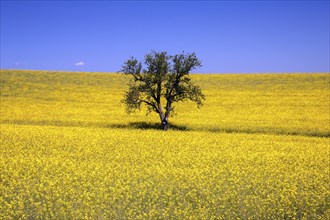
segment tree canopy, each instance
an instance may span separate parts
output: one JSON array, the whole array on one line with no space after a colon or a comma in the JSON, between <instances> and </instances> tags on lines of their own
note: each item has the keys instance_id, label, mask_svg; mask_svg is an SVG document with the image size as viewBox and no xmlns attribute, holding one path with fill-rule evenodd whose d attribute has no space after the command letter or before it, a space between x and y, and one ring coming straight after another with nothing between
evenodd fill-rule
<instances>
[{"instance_id":1,"label":"tree canopy","mask_svg":"<svg viewBox=\"0 0 330 220\"><path fill-rule=\"evenodd\" d=\"M124 102L129 113L130 113L140 108L143 103L147 106L148 112L156 112L159 116L164 130L168 130L168 120L174 108L172 103L181 101L190 100L196 103L198 107L202 106L202 102L205 98L199 86L194 84L189 76L190 71L202 66L201 61L197 58L195 53L188 54L184 53L173 55L168 55L167 52L156 52L154 51L145 55L143 63L132 57L124 63L121 70L124 74L132 76L132 80L130 81L129 88L125 95Z\"/></svg>"}]
</instances>

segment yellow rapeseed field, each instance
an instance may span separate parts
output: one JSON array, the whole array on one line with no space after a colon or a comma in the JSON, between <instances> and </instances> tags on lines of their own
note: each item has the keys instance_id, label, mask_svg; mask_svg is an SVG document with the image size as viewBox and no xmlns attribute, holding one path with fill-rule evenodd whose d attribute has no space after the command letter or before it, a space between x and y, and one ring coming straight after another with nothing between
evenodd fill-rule
<instances>
[{"instance_id":1,"label":"yellow rapeseed field","mask_svg":"<svg viewBox=\"0 0 330 220\"><path fill-rule=\"evenodd\" d=\"M200 85L207 97L204 105L200 110L190 103L177 103L175 109L177 114L170 118L170 130L165 132L160 129L158 116L153 114L146 116L144 112L127 115L121 102L129 79L121 74L24 71L1 70L0 153L0 219L330 219L330 74L275 74L191 75L196 83Z\"/></svg>"}]
</instances>

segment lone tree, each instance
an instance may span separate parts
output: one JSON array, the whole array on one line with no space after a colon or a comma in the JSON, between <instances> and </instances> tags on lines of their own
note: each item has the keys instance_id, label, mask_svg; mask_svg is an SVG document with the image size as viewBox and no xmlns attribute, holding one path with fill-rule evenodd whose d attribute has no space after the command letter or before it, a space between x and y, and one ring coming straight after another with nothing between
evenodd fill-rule
<instances>
[{"instance_id":1,"label":"lone tree","mask_svg":"<svg viewBox=\"0 0 330 220\"><path fill-rule=\"evenodd\" d=\"M143 64L133 57L132 57L124 63L121 70L124 74L133 76L129 85L129 89L126 93L123 101L126 105L128 113L130 113L137 109L140 110L141 104L145 104L147 107L148 113L155 112L159 115L163 129L168 130L169 126L168 122L171 112L173 112L173 103L181 101L190 100L196 103L198 108L202 105L202 100L206 99L202 93L201 88L190 81L189 72L192 70L202 66L200 60L196 57L195 53L189 54L182 53L172 56L167 54L167 52L156 52L154 51L145 55L145 59Z\"/></svg>"}]
</instances>

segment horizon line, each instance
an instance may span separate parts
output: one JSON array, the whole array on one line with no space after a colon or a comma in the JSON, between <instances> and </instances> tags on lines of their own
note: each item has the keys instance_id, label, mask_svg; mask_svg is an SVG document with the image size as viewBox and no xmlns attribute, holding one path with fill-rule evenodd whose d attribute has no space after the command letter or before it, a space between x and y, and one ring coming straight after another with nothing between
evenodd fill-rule
<instances>
[{"instance_id":1,"label":"horizon line","mask_svg":"<svg viewBox=\"0 0 330 220\"><path fill-rule=\"evenodd\" d=\"M218 74L330 74L330 71L326 72L321 72L317 71L313 72L307 71L309 72L295 71L290 71L292 72L286 71L282 71L284 72L219 72L195 73L189 73L192 74L211 74L209 75ZM64 72L71 73L95 73L114 74L121 74L121 72L119 71L84 71L64 70L52 70L32 69L1 69L0 67L0 71L30 71L49 72L59 72L66 73Z\"/></svg>"}]
</instances>

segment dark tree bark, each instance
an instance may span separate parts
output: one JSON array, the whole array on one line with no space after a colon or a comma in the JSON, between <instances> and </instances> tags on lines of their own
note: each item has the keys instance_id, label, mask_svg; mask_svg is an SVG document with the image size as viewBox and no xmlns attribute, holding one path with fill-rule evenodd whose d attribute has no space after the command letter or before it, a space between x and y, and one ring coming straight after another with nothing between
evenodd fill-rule
<instances>
[{"instance_id":1,"label":"dark tree bark","mask_svg":"<svg viewBox=\"0 0 330 220\"><path fill-rule=\"evenodd\" d=\"M166 118L165 116L164 119L162 121L163 130L166 131L169 129L168 120L167 116Z\"/></svg>"}]
</instances>

